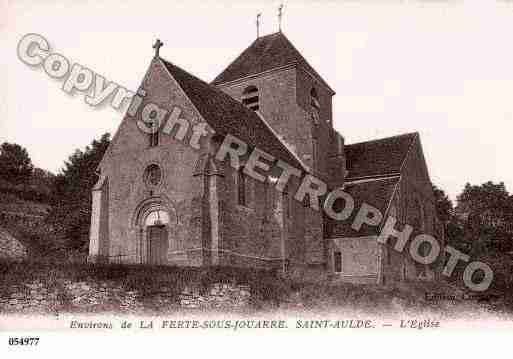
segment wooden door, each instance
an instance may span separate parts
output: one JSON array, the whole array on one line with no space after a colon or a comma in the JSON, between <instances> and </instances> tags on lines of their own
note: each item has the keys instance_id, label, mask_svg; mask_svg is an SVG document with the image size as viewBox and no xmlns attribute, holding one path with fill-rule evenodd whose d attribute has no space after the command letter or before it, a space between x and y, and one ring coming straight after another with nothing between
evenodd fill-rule
<instances>
[{"instance_id":1,"label":"wooden door","mask_svg":"<svg viewBox=\"0 0 513 359\"><path fill-rule=\"evenodd\" d=\"M159 265L166 264L167 260L168 241L167 230L165 226L160 225L156 225L147 227L148 259L148 264Z\"/></svg>"}]
</instances>

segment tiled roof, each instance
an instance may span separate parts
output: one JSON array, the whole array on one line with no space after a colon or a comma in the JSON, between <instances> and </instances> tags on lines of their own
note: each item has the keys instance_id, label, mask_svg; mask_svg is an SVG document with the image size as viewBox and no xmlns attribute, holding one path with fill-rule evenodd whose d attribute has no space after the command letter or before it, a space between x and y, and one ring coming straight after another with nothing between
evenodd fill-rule
<instances>
[{"instance_id":1,"label":"tiled roof","mask_svg":"<svg viewBox=\"0 0 513 359\"><path fill-rule=\"evenodd\" d=\"M350 218L344 221L332 221L329 227L331 228L329 235L331 237L359 237L363 236L374 235L378 233L378 226L369 226L364 223L359 231L355 231L351 226L358 211L362 204L365 203L373 206L379 210L384 217L394 193L395 186L400 179L400 175L383 179L375 179L364 181L358 181L354 183L349 183L344 187L344 191L351 195L355 202L355 208Z\"/></svg>"},{"instance_id":2,"label":"tiled roof","mask_svg":"<svg viewBox=\"0 0 513 359\"><path fill-rule=\"evenodd\" d=\"M345 145L346 163L348 174L347 180L364 177L371 177L384 176L398 173L412 143L418 135L416 132L402 135L360 143Z\"/></svg>"},{"instance_id":3,"label":"tiled roof","mask_svg":"<svg viewBox=\"0 0 513 359\"><path fill-rule=\"evenodd\" d=\"M275 135L265 122L253 111L247 108L239 102L215 87L195 77L184 70L165 60L161 59L163 63L205 120L217 134L222 135L230 134L240 139L253 148L255 147L272 155L299 169L304 169L302 165L297 159Z\"/></svg>"},{"instance_id":4,"label":"tiled roof","mask_svg":"<svg viewBox=\"0 0 513 359\"><path fill-rule=\"evenodd\" d=\"M306 67L309 71L329 88L322 78L307 62L304 58L283 33L279 32L258 38L246 49L219 75L213 80L212 84L217 85L278 68L293 64L301 64Z\"/></svg>"}]
</instances>

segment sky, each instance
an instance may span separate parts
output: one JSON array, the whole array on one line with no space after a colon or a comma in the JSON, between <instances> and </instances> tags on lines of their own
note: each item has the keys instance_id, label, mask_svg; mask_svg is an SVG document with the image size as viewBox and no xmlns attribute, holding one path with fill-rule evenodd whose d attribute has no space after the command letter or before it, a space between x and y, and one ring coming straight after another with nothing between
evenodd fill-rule
<instances>
[{"instance_id":1,"label":"sky","mask_svg":"<svg viewBox=\"0 0 513 359\"><path fill-rule=\"evenodd\" d=\"M336 92L333 101L334 126L345 138L347 144L414 131L419 131L432 182L455 199L466 183L505 182L507 189L513 193L513 168L510 157L513 151L513 1L296 1L284 1L283 32ZM100 1L0 0L0 60L2 84L0 88L0 142L14 142L26 147L35 165L57 173L75 149L84 147L105 132L115 133L126 109L116 110L109 106L91 107L85 103L83 93L67 94L61 89L63 81L50 78L41 67L32 68L19 60L16 49L24 34L37 33L47 38L52 52L60 53L72 63L78 63L133 91L137 90L153 56L152 45L157 37L164 41L161 56L209 83L256 38L255 14L262 13L261 34L275 33L278 28L277 10L280 1L150 1L112 0Z\"/></svg>"}]
</instances>

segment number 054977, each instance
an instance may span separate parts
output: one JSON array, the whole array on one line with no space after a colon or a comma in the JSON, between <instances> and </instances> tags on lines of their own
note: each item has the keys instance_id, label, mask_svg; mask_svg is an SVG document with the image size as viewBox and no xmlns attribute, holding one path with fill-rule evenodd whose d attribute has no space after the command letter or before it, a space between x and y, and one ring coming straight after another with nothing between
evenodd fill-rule
<instances>
[{"instance_id":1,"label":"number 054977","mask_svg":"<svg viewBox=\"0 0 513 359\"><path fill-rule=\"evenodd\" d=\"M9 345L12 345L37 346L39 342L39 337L10 337L9 340Z\"/></svg>"}]
</instances>

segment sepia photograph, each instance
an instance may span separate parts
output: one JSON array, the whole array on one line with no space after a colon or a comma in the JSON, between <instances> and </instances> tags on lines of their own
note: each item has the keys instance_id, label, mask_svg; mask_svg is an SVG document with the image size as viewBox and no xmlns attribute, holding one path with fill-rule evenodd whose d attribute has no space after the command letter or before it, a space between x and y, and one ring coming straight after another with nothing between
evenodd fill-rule
<instances>
[{"instance_id":1,"label":"sepia photograph","mask_svg":"<svg viewBox=\"0 0 513 359\"><path fill-rule=\"evenodd\" d=\"M5 0L0 3L1 78L0 95L0 356L10 358L16 355L89 358L95 353L131 357L146 355L143 344L176 356L231 355L213 349L233 345L233 354L260 358L266 342L272 356L340 355L366 357L387 355L430 358L451 348L451 354L472 357L503 355L496 341L506 345L513 332L513 150L513 1L404 0L170 1ZM405 345L403 353L387 351ZM262 347L246 353L259 340ZM91 347L76 351L86 340ZM462 348L454 342L476 343Z\"/></svg>"}]
</instances>

